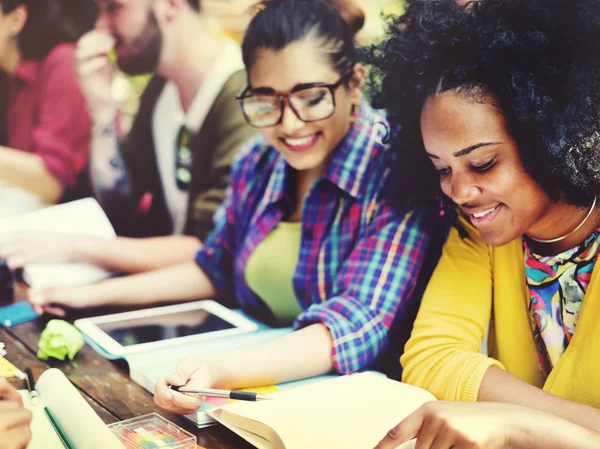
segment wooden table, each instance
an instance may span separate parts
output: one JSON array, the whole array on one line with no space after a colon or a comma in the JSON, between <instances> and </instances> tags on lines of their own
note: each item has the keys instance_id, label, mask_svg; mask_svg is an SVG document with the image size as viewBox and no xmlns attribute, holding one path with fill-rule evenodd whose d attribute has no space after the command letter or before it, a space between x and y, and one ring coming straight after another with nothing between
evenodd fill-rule
<instances>
[{"instance_id":1,"label":"wooden table","mask_svg":"<svg viewBox=\"0 0 600 449\"><path fill-rule=\"evenodd\" d=\"M37 345L41 333L50 317L41 317L36 320L9 328L0 327L0 341L5 343L7 352L6 358L19 368L30 367L36 380L45 369L52 367L61 369L97 413L107 424L154 412L158 413L197 436L199 448L214 449L249 449L253 447L223 426L214 426L204 429L198 429L189 421L181 416L168 413L155 405L151 394L130 379L126 362L112 362L102 357L86 344L77 354L74 360L62 362L54 359L44 362L36 359ZM25 289L20 285L16 291L16 300L23 300ZM19 389L25 388L24 382L15 378L10 381ZM85 317L106 313L106 309L95 311ZM69 322L82 316L73 315L66 318ZM0 306L9 304L0 301Z\"/></svg>"}]
</instances>

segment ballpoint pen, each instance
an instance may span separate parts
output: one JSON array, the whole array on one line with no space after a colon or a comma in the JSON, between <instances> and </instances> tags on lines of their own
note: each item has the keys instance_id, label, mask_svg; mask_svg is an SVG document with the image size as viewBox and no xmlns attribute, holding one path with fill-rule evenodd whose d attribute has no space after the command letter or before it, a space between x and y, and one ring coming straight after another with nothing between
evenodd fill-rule
<instances>
[{"instance_id":1,"label":"ballpoint pen","mask_svg":"<svg viewBox=\"0 0 600 449\"><path fill-rule=\"evenodd\" d=\"M25 372L26 376L25 381L27 385L28 390L30 399L31 406L36 406L39 402L39 395L35 389L33 376L32 372L30 368L25 368Z\"/></svg>"},{"instance_id":2,"label":"ballpoint pen","mask_svg":"<svg viewBox=\"0 0 600 449\"><path fill-rule=\"evenodd\" d=\"M274 397L253 392L224 390L214 389L198 388L187 386L171 386L170 389L183 393L188 393L199 394L203 396L211 397L235 399L236 400L253 401L270 400Z\"/></svg>"}]
</instances>

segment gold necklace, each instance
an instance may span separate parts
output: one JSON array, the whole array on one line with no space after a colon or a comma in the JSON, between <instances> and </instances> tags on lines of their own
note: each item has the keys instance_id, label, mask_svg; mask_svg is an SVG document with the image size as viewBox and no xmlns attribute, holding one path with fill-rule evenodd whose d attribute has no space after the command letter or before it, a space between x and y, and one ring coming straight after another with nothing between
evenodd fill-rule
<instances>
[{"instance_id":1,"label":"gold necklace","mask_svg":"<svg viewBox=\"0 0 600 449\"><path fill-rule=\"evenodd\" d=\"M571 235L580 229L584 225L591 215L595 207L597 200L595 197L594 200L587 214L581 223L574 229L566 234L556 238L550 239L538 239L527 235L527 238L538 243L542 243L544 244L551 243L555 243L559 241L563 240Z\"/></svg>"}]
</instances>

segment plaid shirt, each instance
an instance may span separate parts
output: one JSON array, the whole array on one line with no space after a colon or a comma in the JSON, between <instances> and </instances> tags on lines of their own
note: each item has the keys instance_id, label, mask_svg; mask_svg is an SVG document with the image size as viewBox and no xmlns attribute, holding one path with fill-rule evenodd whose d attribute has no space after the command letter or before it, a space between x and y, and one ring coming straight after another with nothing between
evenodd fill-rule
<instances>
[{"instance_id":1,"label":"plaid shirt","mask_svg":"<svg viewBox=\"0 0 600 449\"><path fill-rule=\"evenodd\" d=\"M390 173L389 152L382 141L387 132L387 123L384 117L365 103L360 107L357 120L333 156L323 175L311 188L303 207L301 244L298 262L293 278L294 292L303 311L293 324L297 329L319 321L329 328L333 339L332 353L335 369L340 373L350 373L369 366L387 345L387 334L397 311L405 306L415 286L429 241L422 213L416 210L400 212L392 208L383 195L384 185ZM221 295L234 295L245 312L267 321L272 314L246 283L244 273L249 256L274 227L292 213L294 206L287 185L291 169L282 156L260 135L249 142L232 168L232 181L223 204L215 216L216 226L195 258Z\"/></svg>"}]
</instances>

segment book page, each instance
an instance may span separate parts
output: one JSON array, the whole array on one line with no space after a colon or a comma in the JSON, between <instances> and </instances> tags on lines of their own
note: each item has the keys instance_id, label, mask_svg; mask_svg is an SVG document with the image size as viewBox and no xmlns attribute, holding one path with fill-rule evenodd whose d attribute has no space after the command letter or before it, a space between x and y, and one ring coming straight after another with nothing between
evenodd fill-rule
<instances>
[{"instance_id":1,"label":"book page","mask_svg":"<svg viewBox=\"0 0 600 449\"><path fill-rule=\"evenodd\" d=\"M235 425L236 417L241 420L246 419L236 415L229 416L227 421L221 421L220 423L243 438L254 446L259 449L284 449L285 447L278 436L274 432L273 430L268 428L261 423L253 422L252 426L255 430L260 428L261 435L246 430L242 427L239 427ZM258 425L259 427L254 427Z\"/></svg>"},{"instance_id":2,"label":"book page","mask_svg":"<svg viewBox=\"0 0 600 449\"><path fill-rule=\"evenodd\" d=\"M317 383L279 394L272 401L250 402L237 402L207 412L221 422L227 422L246 431L268 438L270 428L278 434L287 449L323 448L338 447L346 449L362 449L372 447L394 426L423 404L436 399L429 392L409 385L394 381L375 373L359 373ZM406 449L414 447L413 441L399 447ZM278 447L278 443L272 445L263 447Z\"/></svg>"},{"instance_id":3,"label":"book page","mask_svg":"<svg viewBox=\"0 0 600 449\"><path fill-rule=\"evenodd\" d=\"M27 409L31 410L33 417L30 427L32 433L32 437L28 446L27 449L64 449L64 446L52 426L45 414L44 409L44 404L41 400L35 405L31 404L29 392L26 390L19 390L19 394L21 395L24 404Z\"/></svg>"},{"instance_id":4,"label":"book page","mask_svg":"<svg viewBox=\"0 0 600 449\"><path fill-rule=\"evenodd\" d=\"M125 449L117 438L90 406L62 372L54 367L45 371L40 377L36 384L36 389L45 405L49 408L64 431L77 449Z\"/></svg>"},{"instance_id":5,"label":"book page","mask_svg":"<svg viewBox=\"0 0 600 449\"><path fill-rule=\"evenodd\" d=\"M88 235L98 237L110 238L115 237L115 233L110 222L99 204L92 197L67 203L48 207L25 214L3 220L0 229L0 234L23 231L38 231ZM40 264L31 264L26 266L24 270L24 279L30 286L39 287L62 285L78 285L92 283L106 278L111 274L100 267L81 262L70 262L68 263Z\"/></svg>"},{"instance_id":6,"label":"book page","mask_svg":"<svg viewBox=\"0 0 600 449\"><path fill-rule=\"evenodd\" d=\"M143 352L125 355L129 366L131 379L143 387L152 394L154 393L154 385L159 378L175 372L178 364L184 357L190 354L206 354L224 352L229 350L250 347L267 342L288 334L292 332L291 328L258 330L247 334L238 335L202 342L183 343L172 347L163 348L147 352ZM222 404L215 399L211 398L197 411L185 416L192 421L199 427L205 427L216 422L206 414L206 410Z\"/></svg>"}]
</instances>

